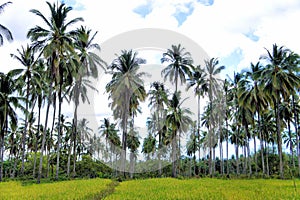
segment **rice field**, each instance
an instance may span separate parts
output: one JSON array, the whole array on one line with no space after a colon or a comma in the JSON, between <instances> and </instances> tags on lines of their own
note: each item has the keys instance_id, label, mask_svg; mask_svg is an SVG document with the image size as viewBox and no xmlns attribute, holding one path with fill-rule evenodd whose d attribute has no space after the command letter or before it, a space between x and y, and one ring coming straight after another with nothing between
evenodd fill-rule
<instances>
[{"instance_id":1,"label":"rice field","mask_svg":"<svg viewBox=\"0 0 300 200\"><path fill-rule=\"evenodd\" d=\"M295 181L299 188L295 189L294 184L292 180L264 180L260 179L252 180L232 180L210 179L199 179L181 180L169 178L165 178L163 179L158 179L136 180L123 182L115 188L115 192L106 198L107 200L144 199L166 200L171 199L186 199L190 200L211 199L218 200L225 199L240 200L247 199L251 200L282 199L300 199L300 180Z\"/></svg>"},{"instance_id":2,"label":"rice field","mask_svg":"<svg viewBox=\"0 0 300 200\"><path fill-rule=\"evenodd\" d=\"M98 195L107 188L111 181L107 179L92 179L88 180L78 180L66 181L51 183L44 183L39 185L35 184L28 185L22 186L21 182L12 181L10 182L4 182L0 183L0 199L3 200L20 199L24 200L26 199L30 200L35 199L56 199L54 200L63 199L93 199L93 197Z\"/></svg>"},{"instance_id":3,"label":"rice field","mask_svg":"<svg viewBox=\"0 0 300 200\"><path fill-rule=\"evenodd\" d=\"M300 199L300 180L295 180L296 189L293 180L265 180L261 179L245 180L239 180L207 179L209 178L183 180L168 178L157 178L155 179L136 180L124 181L117 186L111 180L105 179L76 180L51 183L46 183L38 185L34 184L22 186L21 182L6 182L0 183L0 199L55 199L101 199L104 193L107 194L113 192L104 199L107 200L132 200L136 199L143 200L156 200L181 199L186 200L215 199L219 200L223 199L242 200L253 199L258 200L273 199L271 200L282 199ZM115 190L112 188L115 186Z\"/></svg>"}]
</instances>

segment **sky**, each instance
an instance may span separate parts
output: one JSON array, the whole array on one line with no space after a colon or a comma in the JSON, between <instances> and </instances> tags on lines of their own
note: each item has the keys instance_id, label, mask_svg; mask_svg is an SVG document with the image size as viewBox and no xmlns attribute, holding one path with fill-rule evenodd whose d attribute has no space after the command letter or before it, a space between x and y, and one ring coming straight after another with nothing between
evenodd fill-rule
<instances>
[{"instance_id":1,"label":"sky","mask_svg":"<svg viewBox=\"0 0 300 200\"><path fill-rule=\"evenodd\" d=\"M174 0L97 0L65 0L66 5L73 7L73 11L70 12L69 19L77 17L83 17L84 21L82 24L98 32L94 42L101 44L115 36L128 31L145 28L153 28L170 30L184 35L192 40L203 48L209 57L214 57L219 59L220 65L224 65L226 68L222 75L227 75L232 76L234 71L240 71L250 66L251 62L256 63L261 55L266 53L265 48L270 49L275 42L280 46L284 46L300 54L300 30L298 26L300 17L300 0L294 0ZM6 72L14 68L21 68L20 64L9 56L12 53L16 54L16 49L21 48L21 45L27 45L29 42L26 37L27 31L36 25L44 25L40 18L29 12L30 9L38 9L48 17L48 9L46 1L40 0L12 0L12 4L8 5L0 15L0 24L4 25L13 33L14 41L10 43L4 40L4 44L0 49L0 71ZM155 52L148 53L143 53L152 64L160 61ZM103 102L99 102L102 107L102 111L97 113L98 117L102 117L106 115L110 112L108 107L103 108ZM49 2L57 2L55 1L49 0ZM7 1L1 1L0 3L4 3Z\"/></svg>"}]
</instances>

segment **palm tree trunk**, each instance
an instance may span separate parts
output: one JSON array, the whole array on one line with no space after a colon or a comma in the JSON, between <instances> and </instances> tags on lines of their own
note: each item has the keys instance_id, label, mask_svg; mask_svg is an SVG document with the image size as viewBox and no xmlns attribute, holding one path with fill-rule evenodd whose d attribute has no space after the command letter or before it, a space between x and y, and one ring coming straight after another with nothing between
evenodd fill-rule
<instances>
[{"instance_id":1,"label":"palm tree trunk","mask_svg":"<svg viewBox=\"0 0 300 200\"><path fill-rule=\"evenodd\" d=\"M244 167L243 172L245 174L247 174L247 146L246 142L247 144L246 140L245 143L243 147L244 153L244 161L243 166L244 164L243 169Z\"/></svg>"},{"instance_id":2,"label":"palm tree trunk","mask_svg":"<svg viewBox=\"0 0 300 200\"><path fill-rule=\"evenodd\" d=\"M293 148L293 141L291 131L291 129L290 122L291 124L290 120L287 120L288 128L288 132L290 143L289 147L290 145L291 160L292 158L291 163L293 167L294 170L295 168L294 153L293 150L294 146Z\"/></svg>"},{"instance_id":3,"label":"palm tree trunk","mask_svg":"<svg viewBox=\"0 0 300 200\"><path fill-rule=\"evenodd\" d=\"M78 118L77 114L79 102L79 86L80 86L82 81L82 77L80 75L78 85L75 85L76 89L75 90L75 101L74 118L74 123L73 140L73 147L74 145L73 152L73 177L77 176L76 175L76 140L77 134Z\"/></svg>"},{"instance_id":4,"label":"palm tree trunk","mask_svg":"<svg viewBox=\"0 0 300 200\"><path fill-rule=\"evenodd\" d=\"M24 175L25 163L25 155L26 149L25 151L26 137L28 121L28 115L29 114L25 113L25 125L24 130L22 134L22 157L21 174ZM25 107L27 113L28 112L29 102L29 94L30 84L29 79L27 79L27 83L26 96L26 103Z\"/></svg>"},{"instance_id":5,"label":"palm tree trunk","mask_svg":"<svg viewBox=\"0 0 300 200\"><path fill-rule=\"evenodd\" d=\"M42 173L43 157L43 152L45 148L46 137L47 129L48 119L50 106L51 104L51 98L50 96L52 92L52 84L50 84L50 90L48 99L48 103L46 111L46 115L44 128L43 132L42 143L40 157L39 168L37 182L39 185Z\"/></svg>"},{"instance_id":6,"label":"palm tree trunk","mask_svg":"<svg viewBox=\"0 0 300 200\"><path fill-rule=\"evenodd\" d=\"M177 148L176 135L177 135L176 131L173 131L174 137L172 140L172 153L171 151L172 155L172 177L177 177L176 168L177 170L176 161L177 154L177 150L176 146Z\"/></svg>"},{"instance_id":7,"label":"palm tree trunk","mask_svg":"<svg viewBox=\"0 0 300 200\"><path fill-rule=\"evenodd\" d=\"M264 153L264 149L263 138L260 128L259 129L260 145L261 160L262 164L263 176L266 172L265 168ZM260 124L259 115L258 116L259 127L261 126Z\"/></svg>"},{"instance_id":8,"label":"palm tree trunk","mask_svg":"<svg viewBox=\"0 0 300 200\"><path fill-rule=\"evenodd\" d=\"M19 151L18 151L14 159L14 163L13 170L11 176L11 178L14 178L15 177L15 173L17 165L17 163L19 155Z\"/></svg>"},{"instance_id":9,"label":"palm tree trunk","mask_svg":"<svg viewBox=\"0 0 300 200\"><path fill-rule=\"evenodd\" d=\"M257 177L258 169L257 163L258 165L257 155L256 142L256 138L254 134L253 138L254 146L254 153L255 159L254 157L255 161L255 174Z\"/></svg>"},{"instance_id":10,"label":"palm tree trunk","mask_svg":"<svg viewBox=\"0 0 300 200\"><path fill-rule=\"evenodd\" d=\"M67 175L69 178L70 174L70 165L71 155L72 145L72 141L70 138L70 144L69 145L68 152L67 167Z\"/></svg>"},{"instance_id":11,"label":"palm tree trunk","mask_svg":"<svg viewBox=\"0 0 300 200\"><path fill-rule=\"evenodd\" d=\"M295 95L292 95L293 108L294 114L294 126L296 135L297 151L296 150L298 161L298 175L300 175L300 148L299 139L298 124L298 112L297 114L295 103L296 105L295 100Z\"/></svg>"},{"instance_id":12,"label":"palm tree trunk","mask_svg":"<svg viewBox=\"0 0 300 200\"><path fill-rule=\"evenodd\" d=\"M59 89L58 98L59 102L58 119L58 130L57 147L57 157L56 170L56 174L55 179L58 180L59 171L60 159L60 153L61 137L62 132L61 129L61 113L62 97L62 85L63 81L62 83L63 78L61 77Z\"/></svg>"},{"instance_id":13,"label":"palm tree trunk","mask_svg":"<svg viewBox=\"0 0 300 200\"><path fill-rule=\"evenodd\" d=\"M33 178L35 178L36 170L36 159L38 147L38 139L37 139L40 134L39 135L40 129L40 116L41 108L41 104L39 104L38 109L38 123L37 128L36 141L35 146L34 159Z\"/></svg>"},{"instance_id":14,"label":"palm tree trunk","mask_svg":"<svg viewBox=\"0 0 300 200\"><path fill-rule=\"evenodd\" d=\"M200 94L198 94L197 97L198 97L197 102L198 100L197 116L197 128L198 144L198 150L199 164L201 160L201 146L200 139L201 141L200 132L201 127L200 120L200 111L201 113L200 108ZM200 168L199 166L198 174L200 174Z\"/></svg>"},{"instance_id":15,"label":"palm tree trunk","mask_svg":"<svg viewBox=\"0 0 300 200\"><path fill-rule=\"evenodd\" d=\"M4 152L4 133L1 133L0 149L0 163L1 161L0 166L0 182L2 182L3 176L3 172L4 164L3 166L4 158L3 160Z\"/></svg>"},{"instance_id":16,"label":"palm tree trunk","mask_svg":"<svg viewBox=\"0 0 300 200\"><path fill-rule=\"evenodd\" d=\"M283 172L283 166L282 149L282 142L281 131L281 127L280 123L281 123L279 110L280 100L280 95L278 91L277 92L277 93L276 109L275 110L276 114L276 118L277 132L276 130L277 136L277 143L280 166L280 177L282 180L284 175Z\"/></svg>"},{"instance_id":17,"label":"palm tree trunk","mask_svg":"<svg viewBox=\"0 0 300 200\"><path fill-rule=\"evenodd\" d=\"M132 152L130 152L130 178L132 179L133 178L134 170L134 153Z\"/></svg>"},{"instance_id":18,"label":"palm tree trunk","mask_svg":"<svg viewBox=\"0 0 300 200\"><path fill-rule=\"evenodd\" d=\"M265 142L265 146L266 156L266 164L267 170L266 174L268 178L270 173L269 168L269 157L268 159L269 155L268 157L269 153L269 148L267 146L267 142Z\"/></svg>"},{"instance_id":19,"label":"palm tree trunk","mask_svg":"<svg viewBox=\"0 0 300 200\"><path fill-rule=\"evenodd\" d=\"M220 140L219 144L220 142L219 147L220 155L221 169L221 173L223 176L224 172L224 167L223 156L223 152L222 143Z\"/></svg>"},{"instance_id":20,"label":"palm tree trunk","mask_svg":"<svg viewBox=\"0 0 300 200\"><path fill-rule=\"evenodd\" d=\"M252 168L251 161L252 163L251 157L250 146L250 142L248 137L247 143L247 147L248 157L249 171L249 175L251 178L252 174Z\"/></svg>"}]
</instances>

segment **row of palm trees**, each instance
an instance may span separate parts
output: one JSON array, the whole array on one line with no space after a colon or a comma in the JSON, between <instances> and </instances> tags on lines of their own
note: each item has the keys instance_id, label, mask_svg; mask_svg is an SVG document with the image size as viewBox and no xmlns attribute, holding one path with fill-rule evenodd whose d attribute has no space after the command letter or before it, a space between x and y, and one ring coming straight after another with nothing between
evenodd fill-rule
<instances>
[{"instance_id":1,"label":"row of palm trees","mask_svg":"<svg viewBox=\"0 0 300 200\"><path fill-rule=\"evenodd\" d=\"M194 65L191 54L181 45L173 45L162 56L161 62L167 65L161 73L165 80L174 83L175 90L172 94L163 82L152 82L150 90L146 91L143 78L149 75L141 71L141 66L147 61L138 57L136 52L124 49L108 67L93 50L99 51L99 45L93 43L96 33L83 26L72 28L84 19L78 18L67 21L68 13L73 9L63 4L51 4L47 2L51 17L47 17L35 9L29 11L43 20L45 27L37 26L30 29L27 34L30 44L17 50L17 54L12 55L24 68L12 70L6 74L0 73L1 128L0 147L0 181L3 177L4 159L6 151L12 164L11 170L12 178L15 174L17 160L21 160L20 175L24 175L29 150L34 152L34 160L33 177L37 177L37 183L44 176L43 169L44 155L47 154L47 166L50 162L51 152L54 153L56 161L55 178L58 179L61 168L61 156L67 156L67 168L65 169L67 176L71 176L71 164L73 164L72 176L76 176L76 163L83 152L96 156L104 148L100 138L102 135L107 151L109 146L111 164L126 177L127 165L127 150L129 150L129 174L133 178L136 157L140 144L138 131L135 127L135 117L142 112L140 104L148 99L151 113L147 121L149 135L143 140L142 151L149 159L151 154L157 157L159 175L162 175L163 162L166 157L172 162L172 176L176 177L180 171L180 158L182 154L182 138L184 134L189 134L186 151L188 155L193 155L196 161L196 151L199 159L208 152L209 175L213 176L216 172L216 148L220 150L221 173L229 173L229 161L225 167L223 146L225 142L227 162L229 158L229 142L235 145L236 173L240 174L239 151L242 147L244 156L244 173L252 174L252 164L254 160L256 173L260 170L264 174L269 176L267 146L276 143L280 160L279 176L284 177L283 140L287 142L293 157L295 145L298 159L298 168L300 172L299 123L299 56L287 48L274 45L272 50L267 50L267 54L256 64L251 64L250 69L234 74L233 78L222 80L218 77L225 67L219 65L218 59L214 58L205 61L205 66ZM105 87L116 124L105 118L99 129L100 135L93 134L85 119L78 119L77 108L81 102L89 101L87 94L88 89L97 90L92 86L89 78L97 78L97 67L101 67L111 75L111 80ZM191 110L183 106L185 100L178 89L179 84L185 84L187 89L193 89L198 103L197 121L193 123ZM74 101L74 113L70 122L63 115L62 106L63 102L69 103ZM257 168L257 141L259 141L262 169ZM201 112L201 100L208 97L203 114ZM254 159L251 157L250 141L254 142ZM115 160L120 162L113 163L113 152L116 156ZM48 122L52 111L52 125ZM23 119L17 116L18 111L22 113ZM122 132L120 140L118 133L120 128ZM45 121L41 122L43 112ZM294 160L290 165L295 167Z\"/></svg>"}]
</instances>

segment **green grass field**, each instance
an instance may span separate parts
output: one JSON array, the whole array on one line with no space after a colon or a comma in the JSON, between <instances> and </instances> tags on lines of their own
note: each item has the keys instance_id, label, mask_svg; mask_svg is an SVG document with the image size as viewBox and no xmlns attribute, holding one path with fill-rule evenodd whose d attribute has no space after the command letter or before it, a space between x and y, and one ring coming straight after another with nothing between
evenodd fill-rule
<instances>
[{"instance_id":1,"label":"green grass field","mask_svg":"<svg viewBox=\"0 0 300 200\"><path fill-rule=\"evenodd\" d=\"M202 179L197 179L181 180L169 178L163 178L159 179L150 179L125 181L116 186L114 191L110 188L113 181L106 179L76 180L72 181L67 181L52 183L44 183L39 185L33 184L22 186L21 182L6 182L0 183L0 199L87 199L101 199L104 193L114 192L106 198L106 200L145 199L163 200L172 199L237 199L235 200L249 199L253 200L266 199L300 199L300 180L296 180L296 191L292 180L265 180L261 179L245 180L233 180L211 179L206 178Z\"/></svg>"}]
</instances>

